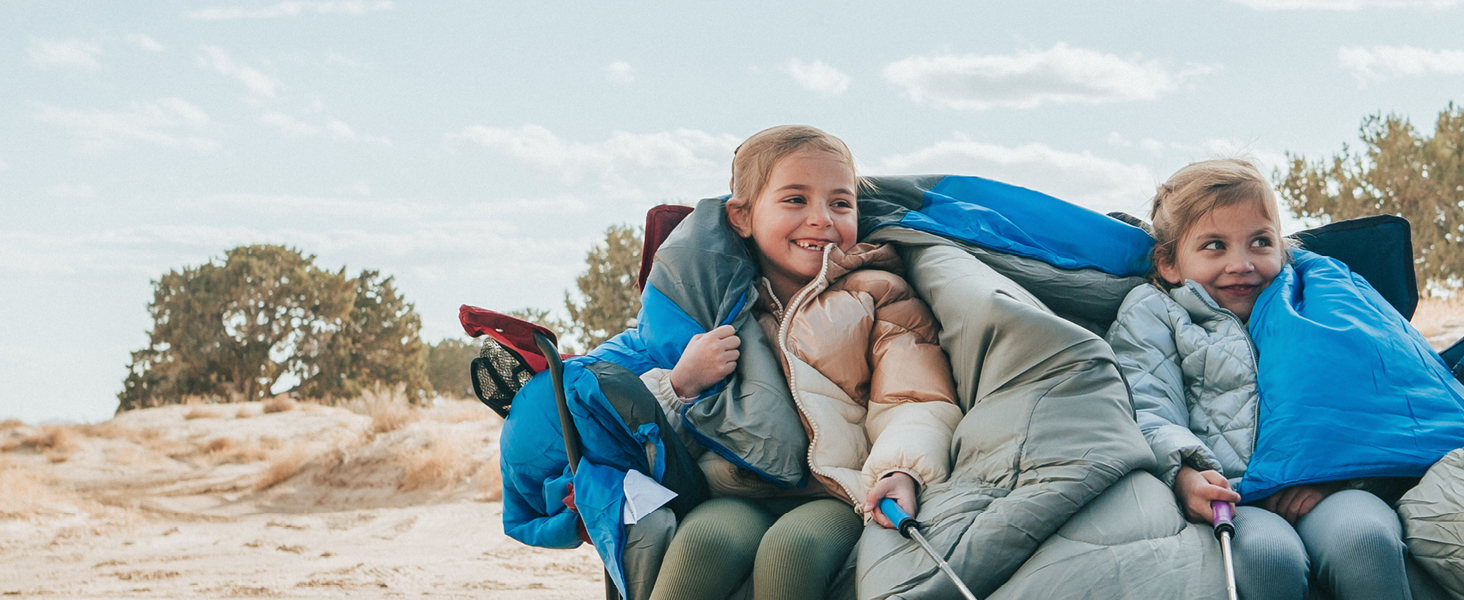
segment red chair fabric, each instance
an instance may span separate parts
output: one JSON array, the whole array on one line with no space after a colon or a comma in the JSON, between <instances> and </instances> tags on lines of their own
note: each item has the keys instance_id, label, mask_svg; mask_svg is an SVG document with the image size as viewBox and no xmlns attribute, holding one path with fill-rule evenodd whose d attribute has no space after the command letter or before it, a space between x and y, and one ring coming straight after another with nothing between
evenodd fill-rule
<instances>
[{"instance_id":1,"label":"red chair fabric","mask_svg":"<svg viewBox=\"0 0 1464 600\"><path fill-rule=\"evenodd\" d=\"M641 264L638 279L637 288L643 290L653 264L655 252L675 228L692 211L694 207L678 205L659 205L648 210L643 237L643 246Z\"/></svg>"},{"instance_id":2,"label":"red chair fabric","mask_svg":"<svg viewBox=\"0 0 1464 600\"><path fill-rule=\"evenodd\" d=\"M528 367L537 373L547 368L547 361L535 343L533 337L534 332L540 332L557 345L557 335L545 327L493 311L464 304L460 308L459 320L469 336L488 335L519 355Z\"/></svg>"}]
</instances>

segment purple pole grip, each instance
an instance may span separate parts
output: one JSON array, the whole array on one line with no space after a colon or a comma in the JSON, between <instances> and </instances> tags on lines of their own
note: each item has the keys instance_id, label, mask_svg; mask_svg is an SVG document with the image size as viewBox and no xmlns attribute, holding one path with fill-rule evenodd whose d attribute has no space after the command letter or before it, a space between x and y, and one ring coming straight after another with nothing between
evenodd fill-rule
<instances>
[{"instance_id":1,"label":"purple pole grip","mask_svg":"<svg viewBox=\"0 0 1464 600\"><path fill-rule=\"evenodd\" d=\"M1233 518L1233 509L1230 503L1222 501L1212 501L1213 521L1213 525L1218 526L1222 524L1232 524Z\"/></svg>"}]
</instances>

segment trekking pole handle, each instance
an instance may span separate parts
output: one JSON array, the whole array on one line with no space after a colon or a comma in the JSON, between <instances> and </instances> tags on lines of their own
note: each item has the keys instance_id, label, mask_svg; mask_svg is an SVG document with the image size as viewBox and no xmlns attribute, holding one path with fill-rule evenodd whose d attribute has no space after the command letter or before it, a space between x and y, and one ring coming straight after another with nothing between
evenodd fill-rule
<instances>
[{"instance_id":1,"label":"trekking pole handle","mask_svg":"<svg viewBox=\"0 0 1464 600\"><path fill-rule=\"evenodd\" d=\"M909 530L917 527L918 522L901 507L897 503L894 498L886 497L880 501L878 506L881 512L895 525L903 537L910 538Z\"/></svg>"},{"instance_id":2,"label":"trekking pole handle","mask_svg":"<svg viewBox=\"0 0 1464 600\"><path fill-rule=\"evenodd\" d=\"M1228 502L1215 500L1217 501L1212 501L1211 506L1213 513L1213 525L1218 539L1224 533L1234 534L1235 528L1233 521L1234 514L1232 505Z\"/></svg>"}]
</instances>

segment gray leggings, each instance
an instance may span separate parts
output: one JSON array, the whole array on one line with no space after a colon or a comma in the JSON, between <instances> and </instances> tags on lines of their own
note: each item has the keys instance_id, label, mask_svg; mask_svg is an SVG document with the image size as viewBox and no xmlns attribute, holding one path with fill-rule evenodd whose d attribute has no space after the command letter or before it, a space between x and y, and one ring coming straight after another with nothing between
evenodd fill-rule
<instances>
[{"instance_id":1,"label":"gray leggings","mask_svg":"<svg viewBox=\"0 0 1464 600\"><path fill-rule=\"evenodd\" d=\"M1238 593L1247 600L1299 600L1307 596L1311 580L1338 600L1371 599L1411 600L1410 577L1410 562L1399 518L1392 508L1377 496L1363 490L1343 490L1327 497L1293 527L1279 515L1258 507L1239 506L1235 517L1236 535L1233 546Z\"/></svg>"}]
</instances>

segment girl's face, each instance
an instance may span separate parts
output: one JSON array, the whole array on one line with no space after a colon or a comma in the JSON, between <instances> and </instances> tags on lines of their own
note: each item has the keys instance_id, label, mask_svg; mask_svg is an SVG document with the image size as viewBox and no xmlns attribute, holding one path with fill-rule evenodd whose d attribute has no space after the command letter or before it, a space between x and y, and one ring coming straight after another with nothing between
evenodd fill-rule
<instances>
[{"instance_id":1,"label":"girl's face","mask_svg":"<svg viewBox=\"0 0 1464 600\"><path fill-rule=\"evenodd\" d=\"M857 241L857 180L851 167L837 155L807 148L788 155L774 164L764 190L742 210L729 210L728 215L733 227L741 236L753 238L759 253L759 263L764 277L768 278L776 295L785 302L820 273L825 245L832 244L847 252Z\"/></svg>"},{"instance_id":2,"label":"girl's face","mask_svg":"<svg viewBox=\"0 0 1464 600\"><path fill-rule=\"evenodd\" d=\"M1258 200L1215 209L1195 223L1178 241L1173 264L1158 266L1159 273L1166 281L1176 285L1192 280L1200 284L1221 307L1228 309L1243 321L1247 321L1259 295L1281 271L1285 258L1276 223L1266 216Z\"/></svg>"}]
</instances>

